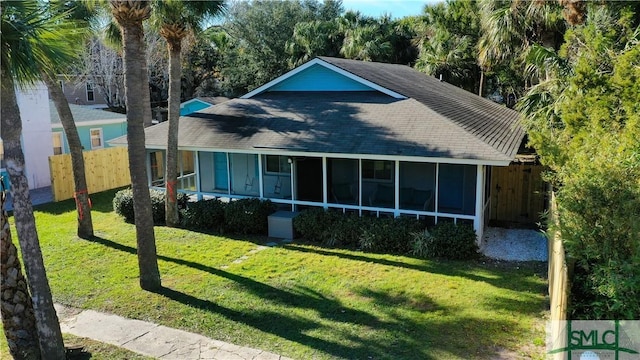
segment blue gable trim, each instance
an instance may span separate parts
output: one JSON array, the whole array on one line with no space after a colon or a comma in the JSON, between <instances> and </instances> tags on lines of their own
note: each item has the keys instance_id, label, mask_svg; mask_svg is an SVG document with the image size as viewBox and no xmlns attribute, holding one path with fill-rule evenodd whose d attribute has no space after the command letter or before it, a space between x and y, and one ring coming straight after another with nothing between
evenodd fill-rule
<instances>
[{"instance_id":1,"label":"blue gable trim","mask_svg":"<svg viewBox=\"0 0 640 360\"><path fill-rule=\"evenodd\" d=\"M286 79L266 91L375 91L374 89L361 83L347 77L318 64L315 64L310 67Z\"/></svg>"},{"instance_id":2,"label":"blue gable trim","mask_svg":"<svg viewBox=\"0 0 640 360\"><path fill-rule=\"evenodd\" d=\"M190 100L185 102L181 104L180 112L180 116L185 116L198 111L206 108L213 105L206 102L196 99L192 99Z\"/></svg>"},{"instance_id":3,"label":"blue gable trim","mask_svg":"<svg viewBox=\"0 0 640 360\"><path fill-rule=\"evenodd\" d=\"M314 76L315 80L320 80L321 85L316 84L311 86L315 90L310 90L309 84L300 81L296 81L284 86L288 90L278 89L281 91L377 91L390 96L396 99L406 99L407 97L349 72L331 64L319 58L316 58L308 62L263 85L240 97L242 99L248 99L258 94L265 92L272 91L282 83L294 78L308 69L317 66L323 67L331 72L321 73L336 81L345 88L335 88L336 84L330 81L326 81L322 76ZM348 83L349 79L354 83ZM301 90L293 90L298 88Z\"/></svg>"}]
</instances>

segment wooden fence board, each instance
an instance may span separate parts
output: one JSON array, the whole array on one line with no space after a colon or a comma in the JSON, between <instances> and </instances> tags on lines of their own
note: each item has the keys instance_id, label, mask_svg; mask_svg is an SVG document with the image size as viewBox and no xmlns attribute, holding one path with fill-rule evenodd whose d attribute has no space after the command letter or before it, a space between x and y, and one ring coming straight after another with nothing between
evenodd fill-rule
<instances>
[{"instance_id":1,"label":"wooden fence board","mask_svg":"<svg viewBox=\"0 0 640 360\"><path fill-rule=\"evenodd\" d=\"M509 224L534 225L540 221L540 215L547 208L546 185L540 176L543 169L542 165L516 163L505 167L493 167L491 181L491 211L490 220L500 224Z\"/></svg>"},{"instance_id":2,"label":"wooden fence board","mask_svg":"<svg viewBox=\"0 0 640 360\"><path fill-rule=\"evenodd\" d=\"M128 166L128 157L127 148L123 147L110 148L83 152L88 193L95 193L120 187L126 186L131 184L130 176ZM52 191L55 201L60 201L73 198L75 190L74 185L71 158L70 154L62 154L50 156L49 161L52 183Z\"/></svg>"}]
</instances>

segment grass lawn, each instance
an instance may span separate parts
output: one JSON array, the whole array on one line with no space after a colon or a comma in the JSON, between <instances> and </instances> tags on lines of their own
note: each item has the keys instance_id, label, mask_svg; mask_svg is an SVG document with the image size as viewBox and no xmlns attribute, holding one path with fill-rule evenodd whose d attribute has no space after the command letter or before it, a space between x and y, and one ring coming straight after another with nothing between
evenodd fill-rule
<instances>
[{"instance_id":1,"label":"grass lawn","mask_svg":"<svg viewBox=\"0 0 640 360\"><path fill-rule=\"evenodd\" d=\"M407 257L323 248L297 243L270 248L260 246L267 238L229 238L178 229L155 227L161 274L164 288L156 293L143 291L139 289L134 226L126 223L112 211L111 203L114 191L93 195L93 216L96 238L91 241L77 239L74 203L69 201L41 206L36 209L37 224L49 279L55 301L70 306L100 310L194 332L216 339L257 348L298 359L484 359L502 355L544 358L544 319L547 313L545 265L533 263L459 262L431 261ZM0 341L0 356L6 353L6 342Z\"/></svg>"}]
</instances>

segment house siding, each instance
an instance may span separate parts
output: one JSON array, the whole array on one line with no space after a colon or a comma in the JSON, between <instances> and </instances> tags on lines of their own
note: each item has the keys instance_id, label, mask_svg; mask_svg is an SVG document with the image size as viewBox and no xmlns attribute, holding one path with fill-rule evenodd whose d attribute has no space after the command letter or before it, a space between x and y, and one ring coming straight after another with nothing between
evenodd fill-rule
<instances>
[{"instance_id":1,"label":"house siding","mask_svg":"<svg viewBox=\"0 0 640 360\"><path fill-rule=\"evenodd\" d=\"M42 83L36 83L32 87L25 89L16 88L16 96L20 112L22 123L22 140L25 159L26 176L27 176L29 187L33 189L44 187L51 185L51 180L49 168L48 157L53 154L53 144L50 123L50 113L47 87Z\"/></svg>"},{"instance_id":2,"label":"house siding","mask_svg":"<svg viewBox=\"0 0 640 360\"><path fill-rule=\"evenodd\" d=\"M320 65L314 65L272 87L268 91L375 91L369 87L326 68Z\"/></svg>"},{"instance_id":3,"label":"house siding","mask_svg":"<svg viewBox=\"0 0 640 360\"><path fill-rule=\"evenodd\" d=\"M76 124L81 143L83 150L91 150L91 143L90 130L92 129L101 128L103 137L103 148L107 148L111 147L107 141L118 137L126 135L127 126L124 122L122 123L98 125L79 126ZM64 132L62 127L54 127L53 132L62 132L63 148L63 153L69 153L70 151L66 135Z\"/></svg>"}]
</instances>

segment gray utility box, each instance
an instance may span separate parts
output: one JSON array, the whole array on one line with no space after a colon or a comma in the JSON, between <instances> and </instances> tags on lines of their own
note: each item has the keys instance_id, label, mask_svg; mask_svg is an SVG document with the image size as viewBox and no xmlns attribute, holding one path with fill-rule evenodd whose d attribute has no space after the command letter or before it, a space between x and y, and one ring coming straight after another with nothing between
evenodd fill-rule
<instances>
[{"instance_id":1,"label":"gray utility box","mask_svg":"<svg viewBox=\"0 0 640 360\"><path fill-rule=\"evenodd\" d=\"M268 217L268 236L270 237L288 239L294 239L293 219L299 214L296 212L282 211L278 211Z\"/></svg>"}]
</instances>

